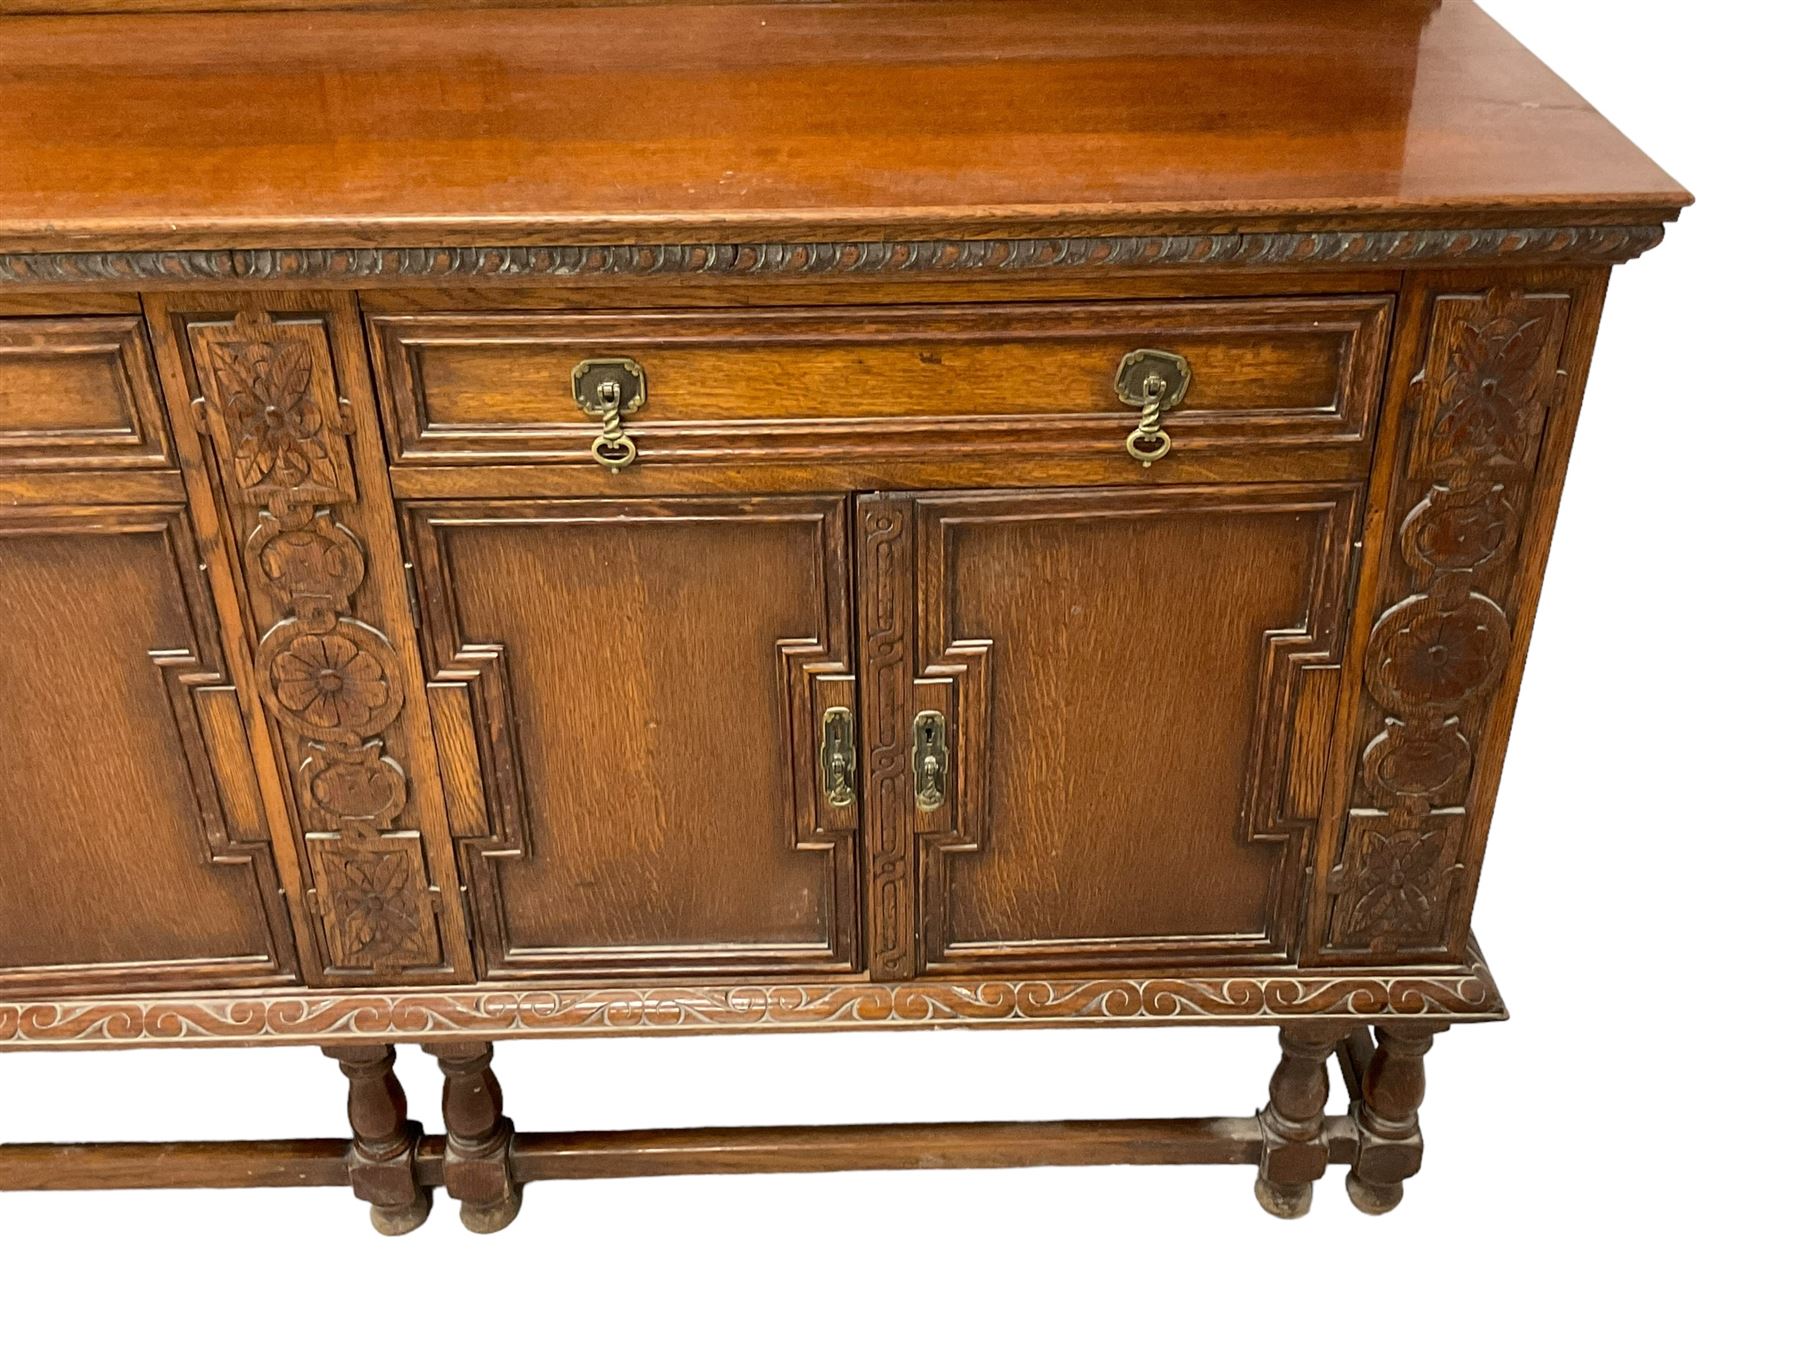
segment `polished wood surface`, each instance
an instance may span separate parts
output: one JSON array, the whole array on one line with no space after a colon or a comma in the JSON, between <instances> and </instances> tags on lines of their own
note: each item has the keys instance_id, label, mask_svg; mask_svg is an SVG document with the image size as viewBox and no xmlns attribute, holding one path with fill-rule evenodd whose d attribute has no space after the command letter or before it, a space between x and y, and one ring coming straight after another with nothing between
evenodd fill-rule
<instances>
[{"instance_id":1,"label":"polished wood surface","mask_svg":"<svg viewBox=\"0 0 1800 1350\"><path fill-rule=\"evenodd\" d=\"M461 832L482 935L483 967L490 976L797 969L848 970L855 964L854 811L830 808L819 790L819 727L829 705L850 703L846 504L840 498L423 504L409 510L432 662L438 737L446 763L468 763L481 778Z\"/></svg>"},{"instance_id":2,"label":"polished wood surface","mask_svg":"<svg viewBox=\"0 0 1800 1350\"><path fill-rule=\"evenodd\" d=\"M139 1185L348 1185L387 1234L417 1227L441 1186L478 1233L506 1227L536 1180L710 1172L1137 1162L1253 1164L1263 1208L1295 1218L1333 1163L1360 1209L1391 1210L1422 1161L1423 1055L1443 1029L1506 1016L1471 930L1474 895L1609 269L1657 243L1687 194L1466 0L1152 0L1124 11L1093 0L554 5L505 9L477 0L211 2L0 0L0 913L0 1048L321 1045L348 1080L349 1140L0 1146L0 1190ZM520 1038L876 1027L1279 1025L1280 1058L1254 1118L531 1133L504 1114L494 1044ZM616 425L570 390L577 362L628 358L644 369L648 396ZM423 1042L442 1071L444 1135L410 1120L394 1045ZM1193 371L1178 408L1128 406L1114 380L1147 352ZM1151 464L1126 452L1132 432L1170 444ZM1326 1115L1333 1057L1353 1105Z\"/></svg>"},{"instance_id":3,"label":"polished wood surface","mask_svg":"<svg viewBox=\"0 0 1800 1350\"><path fill-rule=\"evenodd\" d=\"M1066 965L1166 964L1280 954L1291 948L1312 823L1291 810L1290 799L1316 800L1330 731L1293 737L1295 723L1332 705L1358 495L1353 488L1175 489L930 495L916 500L918 704L948 711L954 788L946 811L916 820L927 969L975 970Z\"/></svg>"},{"instance_id":4,"label":"polished wood surface","mask_svg":"<svg viewBox=\"0 0 1800 1350\"><path fill-rule=\"evenodd\" d=\"M1185 454L1262 445L1356 446L1370 436L1390 313L1385 296L1185 303L1004 304L659 311L555 315L490 312L376 316L371 322L384 407L399 464L585 463L597 425L571 398L570 370L593 353L628 352L644 367L649 395L627 421L645 465L777 464L801 454L816 462L836 452L862 460L900 454L1115 461L1136 413L1121 404L1113 382L1122 354L1144 347L1176 347L1192 369L1192 388L1165 420Z\"/></svg>"},{"instance_id":5,"label":"polished wood surface","mask_svg":"<svg viewBox=\"0 0 1800 1350\"><path fill-rule=\"evenodd\" d=\"M0 590L7 616L0 651L0 741L7 749L0 766L0 987L113 989L284 982L294 977L294 958L235 690L221 660L216 622L199 576L192 527L180 507L0 510Z\"/></svg>"},{"instance_id":6,"label":"polished wood surface","mask_svg":"<svg viewBox=\"0 0 1800 1350\"><path fill-rule=\"evenodd\" d=\"M934 0L917 4L661 6L440 13L208 14L6 19L0 63L0 249L314 244L879 237L1249 224L1415 223L1448 208L1476 222L1667 220L1688 196L1563 83L1466 0L1430 5L1371 0L1150 0L1123 10L1091 0Z\"/></svg>"}]
</instances>

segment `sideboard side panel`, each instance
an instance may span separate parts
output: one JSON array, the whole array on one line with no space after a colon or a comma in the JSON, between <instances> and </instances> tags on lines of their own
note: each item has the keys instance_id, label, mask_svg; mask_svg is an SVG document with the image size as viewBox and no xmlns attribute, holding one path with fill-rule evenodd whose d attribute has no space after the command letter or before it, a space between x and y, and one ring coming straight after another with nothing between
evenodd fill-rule
<instances>
[{"instance_id":1,"label":"sideboard side panel","mask_svg":"<svg viewBox=\"0 0 1800 1350\"><path fill-rule=\"evenodd\" d=\"M1412 276L1405 287L1372 483L1365 550L1334 759L1324 817L1337 825L1323 832L1311 897L1306 958L1332 962L1461 960L1466 952L1475 887L1606 282L1605 269L1522 270Z\"/></svg>"}]
</instances>

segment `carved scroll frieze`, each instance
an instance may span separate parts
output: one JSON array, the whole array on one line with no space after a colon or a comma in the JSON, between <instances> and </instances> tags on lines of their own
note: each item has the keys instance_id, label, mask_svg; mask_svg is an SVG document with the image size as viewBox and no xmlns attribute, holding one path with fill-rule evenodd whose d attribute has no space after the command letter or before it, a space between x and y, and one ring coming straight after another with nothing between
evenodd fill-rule
<instances>
[{"instance_id":1,"label":"carved scroll frieze","mask_svg":"<svg viewBox=\"0 0 1800 1350\"><path fill-rule=\"evenodd\" d=\"M1362 669L1366 694L1364 744L1339 860L1329 876L1328 949L1339 952L1440 953L1454 942L1453 921L1461 906L1468 802L1478 736L1515 646L1512 604L1522 520L1530 503L1547 420L1564 380L1559 366L1571 297L1499 288L1483 293L1436 296L1430 313L1425 364L1406 393L1407 441L1400 473L1401 519Z\"/></svg>"},{"instance_id":2,"label":"carved scroll frieze","mask_svg":"<svg viewBox=\"0 0 1800 1350\"><path fill-rule=\"evenodd\" d=\"M1483 1021L1505 1017L1505 1008L1486 966L1473 951L1468 965L1406 973L1364 970L1248 972L1153 978L923 980L889 983L636 986L502 990L340 991L336 993L0 1002L0 1049L39 1045L250 1044L473 1038L580 1036L769 1029L815 1030L1023 1024L1185 1025L1266 1023L1321 1018L1367 1021Z\"/></svg>"},{"instance_id":3,"label":"carved scroll frieze","mask_svg":"<svg viewBox=\"0 0 1800 1350\"><path fill-rule=\"evenodd\" d=\"M406 702L406 683L394 642L384 631L352 613L369 565L364 543L339 514L359 499L350 451L351 425L336 392L328 330L318 318L282 320L250 311L218 322L194 322L188 329L222 483L249 525L243 541L246 577L260 612L272 615L256 646L255 677L263 702L286 735L311 881L311 899L330 974L386 978L442 968L445 952L419 834L399 826L408 801L408 774L384 741Z\"/></svg>"}]
</instances>

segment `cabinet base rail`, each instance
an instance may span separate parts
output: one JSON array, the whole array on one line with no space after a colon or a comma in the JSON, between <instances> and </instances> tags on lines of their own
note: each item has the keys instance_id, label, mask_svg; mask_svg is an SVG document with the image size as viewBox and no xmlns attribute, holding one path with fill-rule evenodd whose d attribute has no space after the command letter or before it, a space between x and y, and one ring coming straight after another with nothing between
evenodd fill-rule
<instances>
[{"instance_id":1,"label":"cabinet base rail","mask_svg":"<svg viewBox=\"0 0 1800 1350\"><path fill-rule=\"evenodd\" d=\"M423 1222L438 1187L462 1201L463 1223L477 1232L498 1231L517 1215L521 1187L539 1181L712 1174L1054 1166L1232 1164L1257 1166L1256 1196L1272 1215L1297 1218L1310 1207L1312 1183L1332 1164L1348 1165L1347 1188L1356 1207L1375 1214L1394 1208L1422 1156L1416 1109L1423 1093L1422 1057L1438 1028L1328 1031L1298 1026L1281 1032L1282 1058L1271 1081L1269 1104L1255 1116L1104 1120L967 1122L516 1132L504 1114L488 1043L430 1045L444 1071L445 1134L425 1134L408 1118L391 1046L327 1047L349 1079L352 1138L0 1144L0 1191L347 1186L370 1203L373 1222L383 1233L405 1233ZM1327 1064L1336 1056L1351 1100L1348 1114L1326 1116Z\"/></svg>"}]
</instances>

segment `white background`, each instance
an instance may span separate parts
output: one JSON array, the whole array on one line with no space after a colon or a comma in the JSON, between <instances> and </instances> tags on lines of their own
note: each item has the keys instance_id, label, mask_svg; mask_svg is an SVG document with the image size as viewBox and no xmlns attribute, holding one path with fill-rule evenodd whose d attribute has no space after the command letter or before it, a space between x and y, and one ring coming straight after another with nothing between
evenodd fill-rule
<instances>
[{"instance_id":1,"label":"white background","mask_svg":"<svg viewBox=\"0 0 1800 1350\"><path fill-rule=\"evenodd\" d=\"M1515 1020L1450 1032L1430 1056L1426 1166L1397 1212L1375 1220L1352 1211L1334 1167L1306 1220L1282 1224L1257 1208L1245 1168L1105 1169L641 1180L537 1185L512 1230L482 1239L463 1232L446 1200L420 1233L379 1239L347 1191L0 1195L0 1345L507 1344L547 1337L589 1345L1103 1345L1421 1337L1446 1345L1795 1343L1773 1320L1794 1272L1793 1059L1796 757L1793 651L1800 369L1794 208L1796 32L1786 4L1679 0L1488 0L1489 9L1699 196L1663 246L1617 273L1592 375L1486 865L1477 925ZM511 1113L525 1128L1245 1113L1260 1104L1276 1052L1273 1031L1160 1029L614 1041L503 1046L497 1059ZM0 1139L343 1134L340 1073L313 1049L13 1056L0 1059ZM433 1066L409 1049L400 1064L426 1128L439 1129Z\"/></svg>"}]
</instances>

